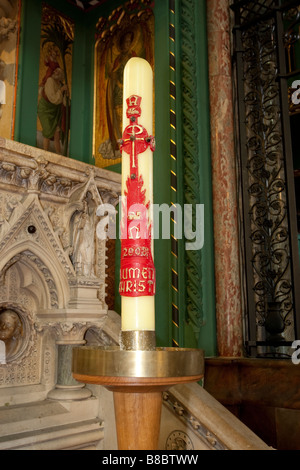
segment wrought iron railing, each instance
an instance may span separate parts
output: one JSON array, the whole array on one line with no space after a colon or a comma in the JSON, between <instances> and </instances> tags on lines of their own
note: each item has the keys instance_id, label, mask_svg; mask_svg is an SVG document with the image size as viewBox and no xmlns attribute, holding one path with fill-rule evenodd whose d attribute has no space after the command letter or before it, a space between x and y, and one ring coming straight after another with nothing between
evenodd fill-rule
<instances>
[{"instance_id":1,"label":"wrought iron railing","mask_svg":"<svg viewBox=\"0 0 300 470\"><path fill-rule=\"evenodd\" d=\"M292 144L295 139L292 132L290 103L292 97L298 95L294 88L289 91L292 69L297 63L299 40L299 28L300 2L282 2L278 0L234 1L232 6L235 24L233 29L234 43L233 63L235 67L237 112L237 135L241 188L241 224L244 239L243 246L245 282L245 346L248 356L290 357L293 351L291 347L294 340L300 338L299 258L297 234L297 211L294 182L298 149Z\"/></svg>"}]
</instances>

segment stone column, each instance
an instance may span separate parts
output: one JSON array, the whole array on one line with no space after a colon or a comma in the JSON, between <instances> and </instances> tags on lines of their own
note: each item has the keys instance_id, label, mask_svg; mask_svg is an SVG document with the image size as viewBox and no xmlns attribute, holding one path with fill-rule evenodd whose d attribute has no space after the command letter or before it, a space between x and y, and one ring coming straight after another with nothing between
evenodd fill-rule
<instances>
[{"instance_id":1,"label":"stone column","mask_svg":"<svg viewBox=\"0 0 300 470\"><path fill-rule=\"evenodd\" d=\"M209 69L210 102L211 124L211 139L213 202L216 298L217 332L218 354L225 357L242 355L242 325L240 271L239 244L236 166L234 139L232 83L230 40L230 13L228 0L208 0L207 5L207 16Z\"/></svg>"},{"instance_id":2,"label":"stone column","mask_svg":"<svg viewBox=\"0 0 300 470\"><path fill-rule=\"evenodd\" d=\"M86 323L58 323L53 325L57 336L56 342L58 350L57 365L57 379L55 388L48 393L48 398L54 400L81 400L89 398L92 394L90 390L86 388L85 384L80 383L73 378L72 371L72 351L74 347L85 345L85 340L82 339L88 327Z\"/></svg>"}]
</instances>

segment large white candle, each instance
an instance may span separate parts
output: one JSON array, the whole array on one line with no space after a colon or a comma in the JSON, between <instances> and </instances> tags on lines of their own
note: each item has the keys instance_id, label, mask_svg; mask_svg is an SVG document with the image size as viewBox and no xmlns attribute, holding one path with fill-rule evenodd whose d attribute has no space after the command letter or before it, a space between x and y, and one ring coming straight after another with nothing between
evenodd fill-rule
<instances>
[{"instance_id":1,"label":"large white candle","mask_svg":"<svg viewBox=\"0 0 300 470\"><path fill-rule=\"evenodd\" d=\"M121 305L121 331L155 330L155 309L154 304L155 282L155 274L153 262L153 246L150 239L142 241L145 231L145 215L147 219L149 228L152 224L150 211L153 200L153 148L150 144L150 137L153 131L153 75L151 66L147 61L141 58L131 58L125 65L123 87L123 133L122 158L122 195L130 205L137 202L140 206L141 194L144 194L144 211L139 207L123 207L122 220L129 224L126 233L127 240L121 240L121 279L120 283Z\"/></svg>"}]
</instances>

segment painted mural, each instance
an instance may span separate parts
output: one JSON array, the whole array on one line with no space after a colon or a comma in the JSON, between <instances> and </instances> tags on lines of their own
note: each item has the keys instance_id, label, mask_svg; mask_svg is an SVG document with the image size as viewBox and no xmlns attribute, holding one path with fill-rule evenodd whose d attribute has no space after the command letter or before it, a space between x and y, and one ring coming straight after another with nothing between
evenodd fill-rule
<instances>
[{"instance_id":1,"label":"painted mural","mask_svg":"<svg viewBox=\"0 0 300 470\"><path fill-rule=\"evenodd\" d=\"M47 5L43 4L41 31L39 78L39 94L37 114L38 114L37 125L37 147L57 153L66 156L68 155L70 128L70 119L72 68L72 48L74 40L74 25L72 21L63 15Z\"/></svg>"},{"instance_id":2,"label":"painted mural","mask_svg":"<svg viewBox=\"0 0 300 470\"><path fill-rule=\"evenodd\" d=\"M13 139L14 135L15 112L17 75L17 69L19 49L20 16L21 0L0 0L0 136L9 139Z\"/></svg>"},{"instance_id":3,"label":"painted mural","mask_svg":"<svg viewBox=\"0 0 300 470\"><path fill-rule=\"evenodd\" d=\"M141 57L147 60L154 68L154 19L151 1L142 0L126 3L112 12L109 18L100 18L97 25L95 52L94 133L94 141L93 150L96 166L105 167L120 163L121 155L118 142L122 134L123 71L127 61L132 57Z\"/></svg>"}]
</instances>

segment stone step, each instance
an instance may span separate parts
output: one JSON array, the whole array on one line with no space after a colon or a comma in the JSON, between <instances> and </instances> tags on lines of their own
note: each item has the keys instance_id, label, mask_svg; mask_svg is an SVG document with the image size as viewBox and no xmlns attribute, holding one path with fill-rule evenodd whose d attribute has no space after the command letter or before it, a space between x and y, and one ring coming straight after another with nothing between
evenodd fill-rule
<instances>
[{"instance_id":1,"label":"stone step","mask_svg":"<svg viewBox=\"0 0 300 470\"><path fill-rule=\"evenodd\" d=\"M49 400L21 405L17 405L4 407L0 407L0 450L9 449L14 450L18 449L29 450L63 449L76 447L77 448L84 446L93 446L103 439L103 426L101 422L97 417L98 402L94 399L89 399L82 402L57 402ZM86 417L82 422L82 416Z\"/></svg>"}]
</instances>

